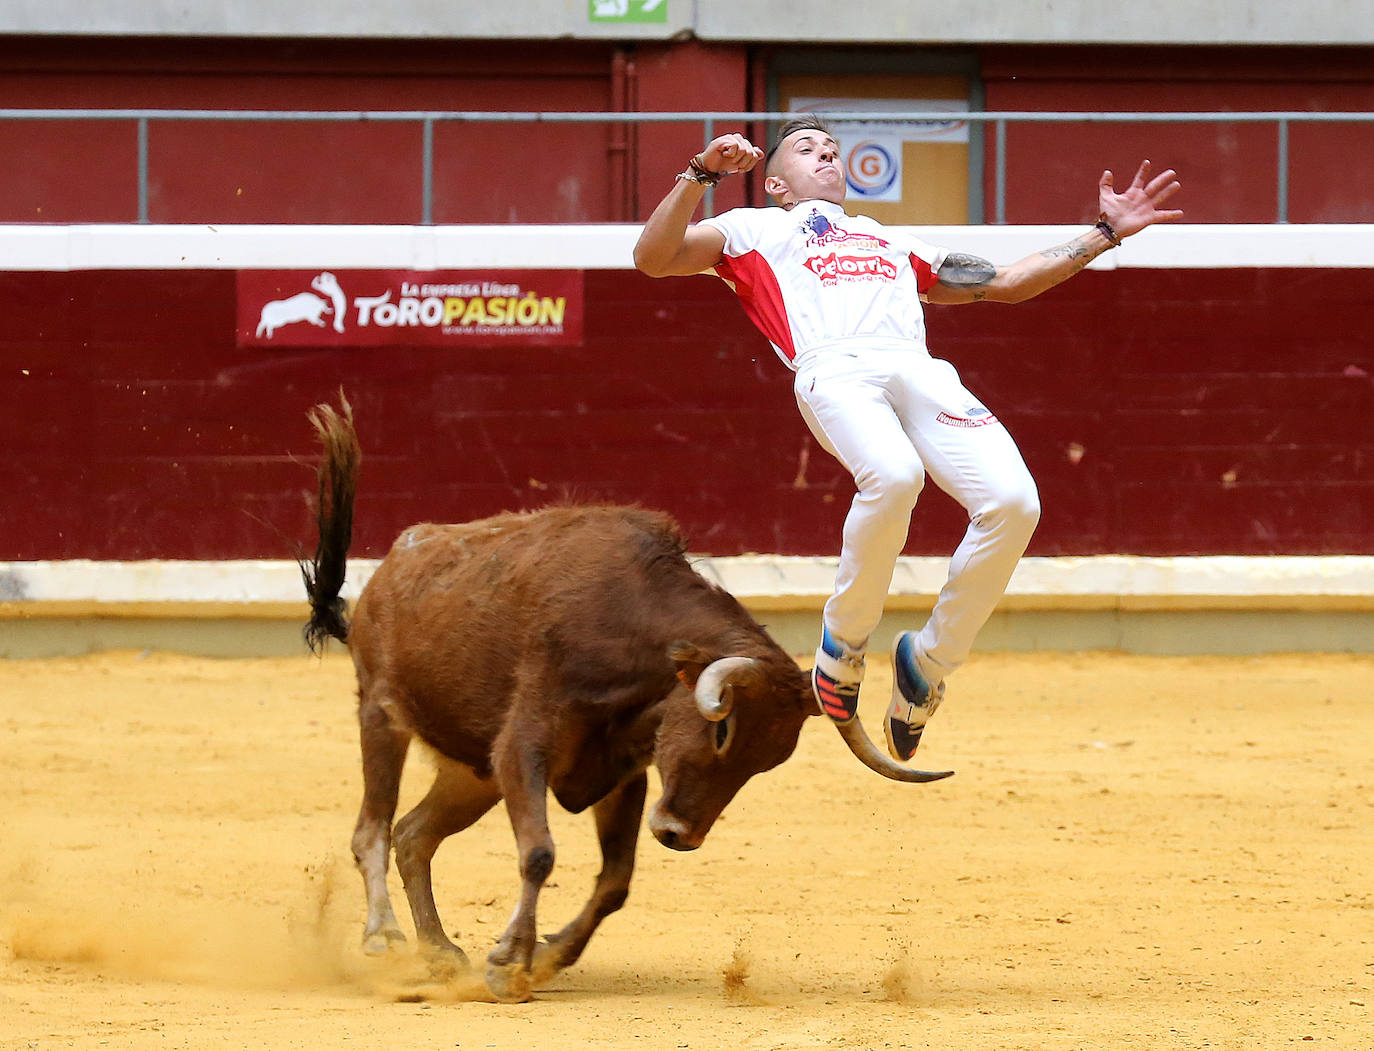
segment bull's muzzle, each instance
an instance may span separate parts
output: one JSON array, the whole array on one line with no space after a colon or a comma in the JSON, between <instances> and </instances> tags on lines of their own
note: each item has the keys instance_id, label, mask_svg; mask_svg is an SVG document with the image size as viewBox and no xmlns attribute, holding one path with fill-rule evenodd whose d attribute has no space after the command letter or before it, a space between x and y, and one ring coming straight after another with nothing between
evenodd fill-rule
<instances>
[{"instance_id":1,"label":"bull's muzzle","mask_svg":"<svg viewBox=\"0 0 1374 1051\"><path fill-rule=\"evenodd\" d=\"M695 833L679 820L656 810L649 819L649 828L654 837L664 846L674 850L683 851L696 850L704 841L704 834Z\"/></svg>"}]
</instances>

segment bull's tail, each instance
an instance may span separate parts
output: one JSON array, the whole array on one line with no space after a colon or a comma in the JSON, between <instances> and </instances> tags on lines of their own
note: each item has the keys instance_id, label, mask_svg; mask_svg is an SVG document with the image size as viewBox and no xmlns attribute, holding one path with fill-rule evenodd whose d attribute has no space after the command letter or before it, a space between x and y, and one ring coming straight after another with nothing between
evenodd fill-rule
<instances>
[{"instance_id":1,"label":"bull's tail","mask_svg":"<svg viewBox=\"0 0 1374 1051\"><path fill-rule=\"evenodd\" d=\"M317 406L307 414L323 448L318 474L318 493L316 511L318 538L314 559L298 559L311 608L311 616L303 631L304 637L312 652L319 652L329 637L348 642L347 604L340 594L345 579L347 554L351 541L354 504L361 454L354 427L351 406L340 392L341 413L325 403Z\"/></svg>"}]
</instances>

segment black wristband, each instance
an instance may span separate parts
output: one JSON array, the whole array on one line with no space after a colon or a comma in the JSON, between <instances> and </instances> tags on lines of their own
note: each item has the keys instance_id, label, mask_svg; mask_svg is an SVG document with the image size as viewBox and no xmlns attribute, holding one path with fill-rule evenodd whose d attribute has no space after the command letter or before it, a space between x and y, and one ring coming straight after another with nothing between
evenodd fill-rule
<instances>
[{"instance_id":1,"label":"black wristband","mask_svg":"<svg viewBox=\"0 0 1374 1051\"><path fill-rule=\"evenodd\" d=\"M1094 227L1103 234L1113 247L1120 247L1122 243L1121 239L1117 235L1114 229L1104 216L1099 219Z\"/></svg>"}]
</instances>

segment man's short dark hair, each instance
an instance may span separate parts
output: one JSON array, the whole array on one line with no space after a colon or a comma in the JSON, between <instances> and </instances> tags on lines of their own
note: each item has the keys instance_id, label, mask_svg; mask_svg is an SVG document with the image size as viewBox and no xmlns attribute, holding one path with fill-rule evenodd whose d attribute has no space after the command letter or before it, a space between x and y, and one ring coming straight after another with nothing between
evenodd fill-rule
<instances>
[{"instance_id":1,"label":"man's short dark hair","mask_svg":"<svg viewBox=\"0 0 1374 1051\"><path fill-rule=\"evenodd\" d=\"M824 121L816 115L809 115L791 119L783 124L766 155L765 164L765 172L771 164L772 159L783 142L791 135L801 131L811 130L818 131L833 139L834 135Z\"/></svg>"}]
</instances>

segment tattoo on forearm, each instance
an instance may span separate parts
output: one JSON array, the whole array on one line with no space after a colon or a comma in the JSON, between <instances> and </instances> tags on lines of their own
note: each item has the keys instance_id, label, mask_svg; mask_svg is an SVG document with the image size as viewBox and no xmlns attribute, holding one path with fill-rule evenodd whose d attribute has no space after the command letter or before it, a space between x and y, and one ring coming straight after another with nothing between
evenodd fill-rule
<instances>
[{"instance_id":1,"label":"tattoo on forearm","mask_svg":"<svg viewBox=\"0 0 1374 1051\"><path fill-rule=\"evenodd\" d=\"M1081 237L1065 244L1040 251L1040 256L1048 262L1053 263L1063 260L1069 261L1070 267L1067 272L1061 272L1054 280L1055 284L1082 271L1101 252L1085 243Z\"/></svg>"},{"instance_id":2,"label":"tattoo on forearm","mask_svg":"<svg viewBox=\"0 0 1374 1051\"><path fill-rule=\"evenodd\" d=\"M1053 248L1043 250L1040 254L1047 259L1066 258L1071 260L1091 256L1091 252L1078 238L1073 241Z\"/></svg>"},{"instance_id":3,"label":"tattoo on forearm","mask_svg":"<svg viewBox=\"0 0 1374 1051\"><path fill-rule=\"evenodd\" d=\"M962 288L970 288L988 284L996 275L996 266L985 259L969 254L952 252L947 255L938 272L939 282L947 287Z\"/></svg>"},{"instance_id":4,"label":"tattoo on forearm","mask_svg":"<svg viewBox=\"0 0 1374 1051\"><path fill-rule=\"evenodd\" d=\"M1042 250L1040 255L1048 261L1066 259L1074 263L1074 273L1082 269L1099 253L1094 251L1083 242L1082 238L1078 238L1073 241L1053 248Z\"/></svg>"}]
</instances>

